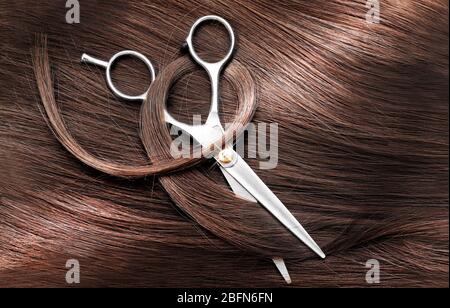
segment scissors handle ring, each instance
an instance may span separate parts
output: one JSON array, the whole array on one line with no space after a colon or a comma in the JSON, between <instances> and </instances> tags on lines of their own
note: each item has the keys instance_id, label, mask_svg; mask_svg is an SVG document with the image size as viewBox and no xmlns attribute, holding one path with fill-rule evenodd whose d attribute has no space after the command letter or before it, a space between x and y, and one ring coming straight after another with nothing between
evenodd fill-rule
<instances>
[{"instance_id":1,"label":"scissors handle ring","mask_svg":"<svg viewBox=\"0 0 450 308\"><path fill-rule=\"evenodd\" d=\"M125 100L130 101L141 101L145 99L149 90L151 84L145 92L139 95L134 96L125 94L116 87L113 82L112 77L112 69L117 61L122 57L126 57L125 56L137 58L143 62L149 70L151 78L151 83L155 80L155 71L153 66L151 62L147 57L140 53L135 51L129 50L125 50L115 54L108 62L103 61L90 56L86 54L83 54L81 61L84 62L100 66L106 69L106 74L107 84L110 90L118 97Z\"/></svg>"},{"instance_id":2,"label":"scissors handle ring","mask_svg":"<svg viewBox=\"0 0 450 308\"><path fill-rule=\"evenodd\" d=\"M186 41L190 53L193 58L199 65L203 66L207 70L211 68L211 67L215 67L217 71L220 71L223 67L230 59L234 51L235 45L235 37L234 32L230 24L226 20L221 17L213 15L208 15L198 19L191 28ZM217 62L213 63L207 62L201 59L196 52L194 46L193 41L193 37L196 31L197 27L205 21L215 21L221 23L227 30L229 34L230 38L230 47L227 53L223 59Z\"/></svg>"}]
</instances>

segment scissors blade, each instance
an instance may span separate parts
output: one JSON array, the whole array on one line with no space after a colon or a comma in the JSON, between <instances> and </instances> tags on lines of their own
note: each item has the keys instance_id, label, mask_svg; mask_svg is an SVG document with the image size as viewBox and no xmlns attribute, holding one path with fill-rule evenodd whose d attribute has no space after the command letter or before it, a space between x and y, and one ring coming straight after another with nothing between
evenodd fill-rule
<instances>
[{"instance_id":1,"label":"scissors blade","mask_svg":"<svg viewBox=\"0 0 450 308\"><path fill-rule=\"evenodd\" d=\"M208 131L199 126L189 126L179 122L174 119L166 112L166 122L171 123L186 132L201 144L207 144L210 139L214 140L218 138L223 134L223 130L218 117L216 121L215 127L219 128L219 130L210 130L211 134L205 134L205 131ZM248 201L252 202L257 203L257 200L237 181L227 172L225 168L219 165L222 172L228 183L235 194L239 197ZM289 285L291 283L291 279L285 263L282 258L272 258L273 261L280 273Z\"/></svg>"},{"instance_id":2,"label":"scissors blade","mask_svg":"<svg viewBox=\"0 0 450 308\"><path fill-rule=\"evenodd\" d=\"M285 263L283 259L281 258L274 258L272 259L276 266L278 270L285 280L287 284L291 284L292 282L292 281Z\"/></svg>"},{"instance_id":3,"label":"scissors blade","mask_svg":"<svg viewBox=\"0 0 450 308\"><path fill-rule=\"evenodd\" d=\"M220 168L229 185L237 196L248 201L252 202L257 203L257 200L244 188L226 171L224 167L220 166Z\"/></svg>"},{"instance_id":4,"label":"scissors blade","mask_svg":"<svg viewBox=\"0 0 450 308\"><path fill-rule=\"evenodd\" d=\"M276 218L301 241L322 258L325 258L325 254L297 220L284 205L264 183L243 159L237 153L233 151L235 158L233 164L229 165L222 163L217 155L215 158L224 169L228 173L246 190L257 200Z\"/></svg>"},{"instance_id":5,"label":"scissors blade","mask_svg":"<svg viewBox=\"0 0 450 308\"><path fill-rule=\"evenodd\" d=\"M235 194L239 197L248 201L252 202L257 203L257 200L228 173L224 167L220 166L221 171ZM278 270L282 276L285 280L287 284L291 284L292 280L291 279L286 265L283 258L274 258L272 259Z\"/></svg>"}]
</instances>

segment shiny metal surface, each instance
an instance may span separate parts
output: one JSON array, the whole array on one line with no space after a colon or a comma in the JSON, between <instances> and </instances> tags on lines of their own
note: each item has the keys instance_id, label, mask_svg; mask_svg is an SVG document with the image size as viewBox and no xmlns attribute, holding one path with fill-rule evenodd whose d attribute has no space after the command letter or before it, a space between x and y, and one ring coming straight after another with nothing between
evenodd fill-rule
<instances>
[{"instance_id":1,"label":"shiny metal surface","mask_svg":"<svg viewBox=\"0 0 450 308\"><path fill-rule=\"evenodd\" d=\"M177 120L165 109L165 118L166 122L176 126L190 135L203 146L207 146L223 137L224 130L219 117L219 97L220 75L223 69L232 57L236 42L233 30L229 23L224 19L218 16L210 15L198 19L191 28L186 41L190 54L194 61L207 71L211 84L211 101L209 115L204 125L190 125ZM214 156L219 165L221 170L234 193L239 197L252 202L259 202L266 209L285 227L300 240L321 257L325 259L325 254L297 220L284 205L240 156L232 149L232 145L228 145L226 155L220 156L220 152ZM201 59L196 52L193 43L193 38L198 26L207 21L215 21L220 23L229 31L230 41L230 48L223 59L214 63L207 62ZM127 50L115 54L108 62L100 60L83 53L81 61L102 67L106 70L107 82L108 86L117 97L130 101L143 101L147 96L148 90L139 96L131 96L123 93L114 86L111 76L111 70L114 64L120 57L127 56L136 57L146 64L153 82L155 78L155 71L149 59L138 52ZM272 259L287 283L291 282L286 266L282 258L277 257Z\"/></svg>"}]
</instances>

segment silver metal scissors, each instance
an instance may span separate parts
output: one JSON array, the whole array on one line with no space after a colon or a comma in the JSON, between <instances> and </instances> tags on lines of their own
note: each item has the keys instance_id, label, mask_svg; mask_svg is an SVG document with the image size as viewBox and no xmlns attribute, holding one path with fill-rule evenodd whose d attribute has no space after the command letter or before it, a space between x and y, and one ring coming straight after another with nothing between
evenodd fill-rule
<instances>
[{"instance_id":1,"label":"silver metal scissors","mask_svg":"<svg viewBox=\"0 0 450 308\"><path fill-rule=\"evenodd\" d=\"M198 19L191 28L186 41L189 52L194 61L206 70L210 78L212 93L210 110L206 122L200 125L190 125L174 119L166 109L165 118L166 122L176 126L190 135L203 146L207 146L221 138L225 132L219 117L219 96L220 74L232 57L235 46L235 36L232 28L226 20L218 16L210 15ZM227 147L214 156L219 165L221 170L234 193L238 196L252 202L258 202L294 235L322 258L325 258L325 254L297 220L269 188L264 183L238 153L234 152L232 144ZM214 63L206 62L199 57L194 48L193 37L198 26L207 21L213 21L221 23L228 31L230 38L230 48L223 59ZM136 57L145 63L149 70L153 81L155 77L155 71L150 61L143 54L128 50L117 53L107 62L95 58L85 54L82 57L82 62L98 65L106 69L107 85L116 96L122 99L130 101L142 101L146 99L148 91L140 95L134 96L127 95L118 90L112 82L111 71L113 64L122 56ZM274 263L287 282L290 283L290 278L284 262L282 258L273 258Z\"/></svg>"}]
</instances>

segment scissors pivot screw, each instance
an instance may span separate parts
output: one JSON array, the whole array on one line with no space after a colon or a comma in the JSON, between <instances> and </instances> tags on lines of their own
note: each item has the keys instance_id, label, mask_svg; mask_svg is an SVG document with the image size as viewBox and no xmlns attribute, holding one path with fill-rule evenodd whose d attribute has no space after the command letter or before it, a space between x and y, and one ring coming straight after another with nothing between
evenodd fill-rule
<instances>
[{"instance_id":1,"label":"scissors pivot screw","mask_svg":"<svg viewBox=\"0 0 450 308\"><path fill-rule=\"evenodd\" d=\"M229 149L225 149L221 151L218 156L220 162L224 164L228 164L234 161L235 159L235 153L233 150Z\"/></svg>"}]
</instances>

